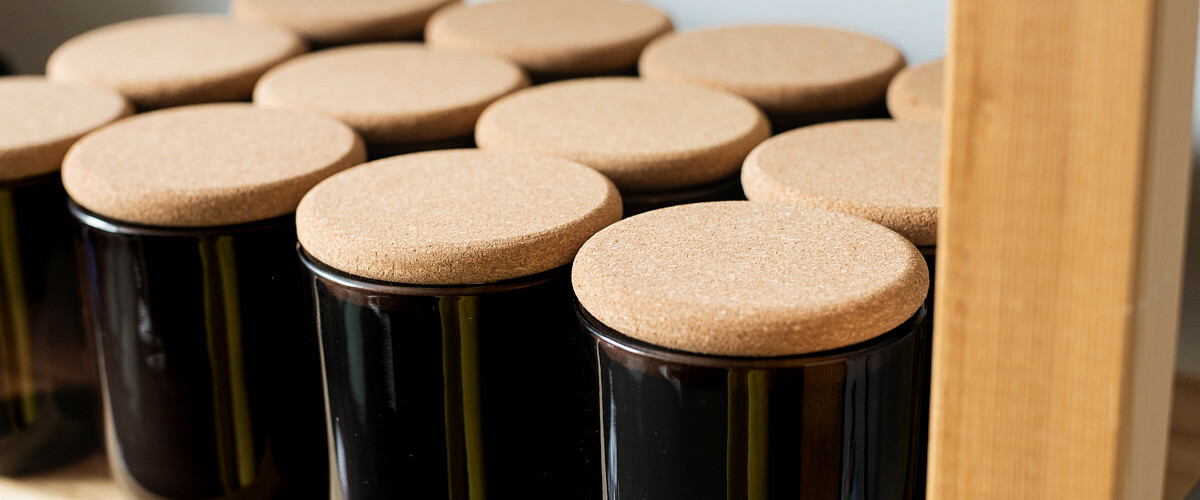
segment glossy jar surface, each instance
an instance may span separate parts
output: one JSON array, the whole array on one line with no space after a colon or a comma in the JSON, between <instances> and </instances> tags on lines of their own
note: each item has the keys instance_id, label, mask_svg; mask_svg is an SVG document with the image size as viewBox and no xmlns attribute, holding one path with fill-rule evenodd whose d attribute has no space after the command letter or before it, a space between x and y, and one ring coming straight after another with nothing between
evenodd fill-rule
<instances>
[{"instance_id":1,"label":"glossy jar surface","mask_svg":"<svg viewBox=\"0 0 1200 500\"><path fill-rule=\"evenodd\" d=\"M740 174L714 182L702 185L669 190L651 191L630 191L622 194L623 214L625 218L649 211L672 206L693 203L716 201L734 201L747 199L741 187Z\"/></svg>"},{"instance_id":2,"label":"glossy jar surface","mask_svg":"<svg viewBox=\"0 0 1200 500\"><path fill-rule=\"evenodd\" d=\"M693 354L651 345L614 332L579 307L578 318L590 337L587 341L598 377L606 492L609 499L726 499L773 498L840 499L910 499L916 478L919 344L926 330L924 309L894 330L869 341L831 351L787 357L747 358Z\"/></svg>"},{"instance_id":3,"label":"glossy jar surface","mask_svg":"<svg viewBox=\"0 0 1200 500\"><path fill-rule=\"evenodd\" d=\"M295 248L295 229L292 215L261 222L220 228L185 229L149 227L107 220L72 203L88 328L96 340L99 355L109 459L116 480L134 497L148 499L228 499L311 498L329 488L318 346Z\"/></svg>"},{"instance_id":4,"label":"glossy jar surface","mask_svg":"<svg viewBox=\"0 0 1200 500\"><path fill-rule=\"evenodd\" d=\"M580 347L580 333L572 311L567 269L560 268L524 278L477 286L422 286L394 284L350 276L315 261L301 250L317 305L332 435L330 453L337 478L332 497L348 499L415 498L463 498L587 499L600 497L598 417L594 402L583 395L590 369Z\"/></svg>"},{"instance_id":5,"label":"glossy jar surface","mask_svg":"<svg viewBox=\"0 0 1200 500\"><path fill-rule=\"evenodd\" d=\"M0 183L0 474L23 474L51 468L91 454L98 449L100 430L94 356L82 327L77 273L65 193L57 172L30 179Z\"/></svg>"}]
</instances>

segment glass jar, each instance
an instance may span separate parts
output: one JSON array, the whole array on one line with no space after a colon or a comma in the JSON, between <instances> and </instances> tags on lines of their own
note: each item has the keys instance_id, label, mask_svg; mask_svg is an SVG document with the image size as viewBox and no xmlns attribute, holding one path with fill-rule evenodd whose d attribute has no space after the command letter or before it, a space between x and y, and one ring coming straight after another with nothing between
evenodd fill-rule
<instances>
[{"instance_id":1,"label":"glass jar","mask_svg":"<svg viewBox=\"0 0 1200 500\"><path fill-rule=\"evenodd\" d=\"M598 414L587 391L590 370L572 308L568 264L586 237L620 217L620 198L605 177L579 164L543 156L472 150L453 150L406 155L372 162L335 176L317 186L303 200L297 214L302 259L308 267L323 350L326 397L331 427L330 455L337 479L332 497L348 499L394 498L410 493L425 498L599 498Z\"/></svg>"},{"instance_id":2,"label":"glass jar","mask_svg":"<svg viewBox=\"0 0 1200 500\"><path fill-rule=\"evenodd\" d=\"M271 67L307 51L307 44L293 32L263 23L240 21L217 15L181 14L128 20L99 27L71 38L54 50L46 64L46 74L51 81L83 83L110 89L124 96L141 112L169 107L218 102L248 101L257 80Z\"/></svg>"},{"instance_id":3,"label":"glass jar","mask_svg":"<svg viewBox=\"0 0 1200 500\"><path fill-rule=\"evenodd\" d=\"M483 109L499 98L529 85L528 79L518 66L502 58L485 54L430 48L414 43L375 43L326 50L294 58L274 68L260 79L255 89L254 102L261 106L316 111L341 120L361 134L367 145L370 160L429 150L471 148L475 146L473 134L476 121Z\"/></svg>"},{"instance_id":4,"label":"glass jar","mask_svg":"<svg viewBox=\"0 0 1200 500\"><path fill-rule=\"evenodd\" d=\"M0 125L0 137L6 138L0 146L0 474L34 473L70 462L96 452L101 439L95 355L81 323L79 278L72 246L70 219L66 206L67 198L58 172L66 150L82 135L131 113L129 104L116 93L80 85L51 83L40 77L0 77L0 109L5 109L5 118Z\"/></svg>"},{"instance_id":5,"label":"glass jar","mask_svg":"<svg viewBox=\"0 0 1200 500\"><path fill-rule=\"evenodd\" d=\"M630 78L609 77L566 81L532 87L501 98L484 111L476 127L476 141L483 150L515 151L560 157L585 164L607 176L621 192L626 216L674 204L744 199L737 174L748 152L771 135L765 116L750 102L736 95L689 85L646 81Z\"/></svg>"},{"instance_id":6,"label":"glass jar","mask_svg":"<svg viewBox=\"0 0 1200 500\"><path fill-rule=\"evenodd\" d=\"M847 347L803 355L759 358L703 355L664 348L625 336L601 324L581 308L578 319L590 336L587 346L598 368L607 498L687 498L691 499L782 498L842 499L907 498L917 481L917 433L919 344L927 327L923 308L901 326L872 340Z\"/></svg>"},{"instance_id":7,"label":"glass jar","mask_svg":"<svg viewBox=\"0 0 1200 500\"><path fill-rule=\"evenodd\" d=\"M659 36L673 30L673 23L665 13L646 3L609 0L595 0L587 2L562 2L542 0L510 0L503 2L481 3L443 9L430 18L425 34L427 44L432 47L492 54L515 62L528 72L535 84L578 78L602 76L635 76L638 56L646 45Z\"/></svg>"},{"instance_id":8,"label":"glass jar","mask_svg":"<svg viewBox=\"0 0 1200 500\"><path fill-rule=\"evenodd\" d=\"M308 40L315 51L343 45L383 41L421 40L425 25L431 15L440 8L453 4L456 0L378 1L365 2L349 5L318 0L303 1L291 0L234 0L229 5L229 13L237 19L272 24L284 27L299 34Z\"/></svg>"},{"instance_id":9,"label":"glass jar","mask_svg":"<svg viewBox=\"0 0 1200 500\"><path fill-rule=\"evenodd\" d=\"M294 210L304 192L317 182L365 159L363 143L351 129L328 117L296 111L259 109L248 104L229 103L181 107L141 114L90 135L79 142L64 162L63 179L71 198L87 328L97 343L110 467L117 482L133 497L151 500L200 498L223 499L307 498L329 487L318 343L295 246Z\"/></svg>"},{"instance_id":10,"label":"glass jar","mask_svg":"<svg viewBox=\"0 0 1200 500\"><path fill-rule=\"evenodd\" d=\"M923 302L928 284L924 260L913 245L894 232L863 219L814 208L751 202L717 202L676 206L635 216L602 230L582 247L572 269L580 324L591 335L584 344L593 362L602 426L606 498L719 498L908 499L917 485L922 341L927 327Z\"/></svg>"},{"instance_id":11,"label":"glass jar","mask_svg":"<svg viewBox=\"0 0 1200 500\"><path fill-rule=\"evenodd\" d=\"M839 211L863 217L888 227L910 240L920 251L929 270L929 283L935 283L937 226L939 207L941 128L938 124L884 120L855 120L814 126L783 133L765 141L748 156L742 171L743 183L750 200L813 206ZM928 415L933 338L931 330L919 338L919 451L916 495L923 498L928 430ZM924 303L932 319L934 293L932 287Z\"/></svg>"},{"instance_id":12,"label":"glass jar","mask_svg":"<svg viewBox=\"0 0 1200 500\"><path fill-rule=\"evenodd\" d=\"M597 412L579 389L588 381L587 360L578 347L579 332L572 315L568 270L561 268L528 277L479 286L427 286L401 285L358 278L320 264L302 252L316 300L324 359L329 406L337 417L331 419L332 439L341 486L335 498L390 498L405 492L419 492L423 498L471 498L519 496L523 498L596 498L599 476Z\"/></svg>"},{"instance_id":13,"label":"glass jar","mask_svg":"<svg viewBox=\"0 0 1200 500\"><path fill-rule=\"evenodd\" d=\"M888 117L885 99L888 83L906 64L898 49L883 41L850 31L813 26L773 24L716 27L666 35L654 41L643 53L638 64L641 77L653 81L681 82L727 91L749 99L769 116L773 130L778 133L813 124L852 119L883 118Z\"/></svg>"},{"instance_id":14,"label":"glass jar","mask_svg":"<svg viewBox=\"0 0 1200 500\"><path fill-rule=\"evenodd\" d=\"M84 287L89 328L97 337L108 438L116 481L137 498L285 498L304 498L328 488L317 337L311 323L300 267L292 252L295 245L294 219L291 215L253 223L213 228L172 228L138 225L107 219L71 203L79 251L86 274Z\"/></svg>"}]
</instances>

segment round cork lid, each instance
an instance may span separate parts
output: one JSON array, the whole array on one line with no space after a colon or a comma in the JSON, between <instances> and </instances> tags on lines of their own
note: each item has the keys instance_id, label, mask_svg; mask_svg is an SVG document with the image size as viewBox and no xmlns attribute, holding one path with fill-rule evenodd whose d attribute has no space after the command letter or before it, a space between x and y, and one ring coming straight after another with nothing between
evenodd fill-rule
<instances>
[{"instance_id":1,"label":"round cork lid","mask_svg":"<svg viewBox=\"0 0 1200 500\"><path fill-rule=\"evenodd\" d=\"M436 140L472 134L477 118L485 107L504 95L529 85L520 67L494 56L452 50L430 49L415 43L381 43L331 49L301 56L281 64L267 73L256 86L253 99L258 105L317 111L339 119L359 132L367 143L401 143Z\"/></svg>"},{"instance_id":2,"label":"round cork lid","mask_svg":"<svg viewBox=\"0 0 1200 500\"><path fill-rule=\"evenodd\" d=\"M429 17L438 9L456 1L448 0L234 0L230 6L230 13L235 18L276 24L296 32L314 43L329 45L373 41L410 39L420 35Z\"/></svg>"},{"instance_id":3,"label":"round cork lid","mask_svg":"<svg viewBox=\"0 0 1200 500\"><path fill-rule=\"evenodd\" d=\"M674 29L671 20L663 13L640 2L612 0L507 0L460 7L450 7L435 14L426 28L426 41L433 46L463 49L495 54L512 60L532 72L540 74L599 74L635 66L640 53L651 40Z\"/></svg>"},{"instance_id":4,"label":"round cork lid","mask_svg":"<svg viewBox=\"0 0 1200 500\"><path fill-rule=\"evenodd\" d=\"M87 133L131 113L132 109L121 96L104 89L77 84L52 83L40 77L0 77L0 125L0 181L16 180L50 173L59 170L63 157L74 142Z\"/></svg>"},{"instance_id":5,"label":"round cork lid","mask_svg":"<svg viewBox=\"0 0 1200 500\"><path fill-rule=\"evenodd\" d=\"M701 30L664 36L647 47L639 62L641 77L651 80L693 83L732 92L748 98L770 115L785 115L840 111L866 106L883 100L889 81L906 63L897 49L880 40L847 31L795 25L750 25Z\"/></svg>"},{"instance_id":6,"label":"round cork lid","mask_svg":"<svg viewBox=\"0 0 1200 500\"><path fill-rule=\"evenodd\" d=\"M223 226L258 221L292 213L306 191L328 176L365 160L365 148L356 134L345 125L322 115L300 111L260 109L248 104L229 103L189 106L158 111L131 117L82 138L68 153L63 164L63 183L69 195L82 206L107 218L139 224L173 227Z\"/></svg>"},{"instance_id":7,"label":"round cork lid","mask_svg":"<svg viewBox=\"0 0 1200 500\"><path fill-rule=\"evenodd\" d=\"M532 275L568 264L588 237L621 217L621 200L613 185L594 170L566 160L540 156L464 149L419 153L378 160L330 177L305 196L297 211L298 238L305 250L322 263L355 276L403 284L432 285L460 285L489 283Z\"/></svg>"},{"instance_id":8,"label":"round cork lid","mask_svg":"<svg viewBox=\"0 0 1200 500\"><path fill-rule=\"evenodd\" d=\"M747 158L742 171L743 188L749 200L810 205L852 214L877 222L905 236L917 246L936 245L941 143L941 127L937 124L883 120L859 120L823 124L797 129L774 137L760 145Z\"/></svg>"},{"instance_id":9,"label":"round cork lid","mask_svg":"<svg viewBox=\"0 0 1200 500\"><path fill-rule=\"evenodd\" d=\"M206 102L243 100L249 97L257 79L272 66L306 50L306 44L296 35L277 27L207 15L179 15L140 19L105 26L74 37L56 49L47 63L47 75L53 81L89 83L109 88L122 94L141 110Z\"/></svg>"},{"instance_id":10,"label":"round cork lid","mask_svg":"<svg viewBox=\"0 0 1200 500\"><path fill-rule=\"evenodd\" d=\"M711 202L670 207L631 217L601 231L580 249L572 270L573 287L582 306L599 321L622 334L657 345L695 353L735 356L779 356L811 353L851 345L879 336L902 324L920 308L928 289L928 269L919 251L903 237L881 226L853 216L810 207L747 202Z\"/></svg>"},{"instance_id":11,"label":"round cork lid","mask_svg":"<svg viewBox=\"0 0 1200 500\"><path fill-rule=\"evenodd\" d=\"M907 68L898 73L888 88L887 103L890 114L897 120L928 122L941 122L943 113L943 59Z\"/></svg>"},{"instance_id":12,"label":"round cork lid","mask_svg":"<svg viewBox=\"0 0 1200 500\"><path fill-rule=\"evenodd\" d=\"M692 186L720 179L736 173L750 150L770 135L770 127L762 113L749 102L732 94L683 84L644 81L632 78L595 78L561 82L533 87L500 99L483 113L476 128L476 140L481 148L539 153L566 158L591 166L607 176L623 191L653 190Z\"/></svg>"}]
</instances>

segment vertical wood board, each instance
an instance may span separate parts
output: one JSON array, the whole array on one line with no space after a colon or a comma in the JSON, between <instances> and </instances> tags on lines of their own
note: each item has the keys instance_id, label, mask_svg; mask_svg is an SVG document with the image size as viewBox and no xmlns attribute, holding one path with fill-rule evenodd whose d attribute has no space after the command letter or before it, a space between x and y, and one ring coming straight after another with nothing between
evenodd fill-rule
<instances>
[{"instance_id":1,"label":"vertical wood board","mask_svg":"<svg viewBox=\"0 0 1200 500\"><path fill-rule=\"evenodd\" d=\"M940 222L930 466L930 498L1154 498L1161 495L1175 330L1177 321L1189 168L1191 92L1196 13L1194 0L970 0L952 2L947 72L948 106Z\"/></svg>"}]
</instances>

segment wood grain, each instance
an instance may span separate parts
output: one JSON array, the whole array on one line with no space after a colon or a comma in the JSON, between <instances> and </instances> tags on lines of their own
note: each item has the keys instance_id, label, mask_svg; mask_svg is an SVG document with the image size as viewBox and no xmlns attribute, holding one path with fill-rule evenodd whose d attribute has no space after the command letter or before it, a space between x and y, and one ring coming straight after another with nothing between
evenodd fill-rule
<instances>
[{"instance_id":1,"label":"wood grain","mask_svg":"<svg viewBox=\"0 0 1200 500\"><path fill-rule=\"evenodd\" d=\"M1195 41L1195 0L1024 0L980 1L952 1L947 83L948 97L938 264L930 466L930 499L1085 498L1156 498L1162 495L1174 337L1177 326L1190 153L1190 113Z\"/></svg>"}]
</instances>

